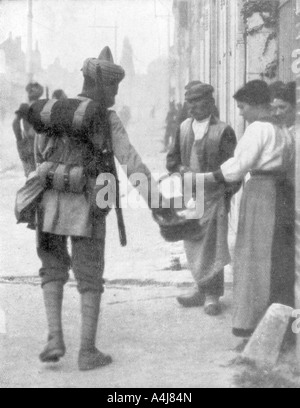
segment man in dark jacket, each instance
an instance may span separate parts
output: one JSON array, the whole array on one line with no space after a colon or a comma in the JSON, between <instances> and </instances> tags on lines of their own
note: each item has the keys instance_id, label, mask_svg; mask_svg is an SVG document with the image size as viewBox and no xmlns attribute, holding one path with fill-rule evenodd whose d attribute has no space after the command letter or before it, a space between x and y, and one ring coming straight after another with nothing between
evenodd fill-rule
<instances>
[{"instance_id":1,"label":"man in dark jacket","mask_svg":"<svg viewBox=\"0 0 300 408\"><path fill-rule=\"evenodd\" d=\"M190 171L200 173L217 170L220 165L232 157L237 143L235 133L230 126L220 121L215 115L216 110L215 101L213 96L214 88L206 84L195 82L188 87L186 94L186 101L190 117L183 122L177 132L175 143L167 158L167 169L172 173L184 173ZM191 296L178 298L178 302L185 307L197 307L205 305L205 312L210 315L218 315L221 311L219 300L224 291L224 267L230 263L230 259L227 241L228 225L228 214L232 193L231 189L219 191L205 191L205 195L209 198L206 203L205 214L202 220L194 220L201 223L202 233L201 239L192 237L184 242L188 262L197 285L197 291Z\"/></svg>"}]
</instances>

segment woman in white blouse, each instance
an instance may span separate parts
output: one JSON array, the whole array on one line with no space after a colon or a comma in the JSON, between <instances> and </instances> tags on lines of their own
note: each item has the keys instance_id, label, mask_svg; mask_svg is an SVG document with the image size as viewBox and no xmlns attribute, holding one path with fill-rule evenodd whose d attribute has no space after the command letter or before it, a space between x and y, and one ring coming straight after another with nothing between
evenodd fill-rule
<instances>
[{"instance_id":1,"label":"woman in white blouse","mask_svg":"<svg viewBox=\"0 0 300 408\"><path fill-rule=\"evenodd\" d=\"M271 116L270 111L271 94L267 84L263 81L256 80L248 83L234 95L242 115L249 125L237 146L234 157L223 164L218 172L204 175L207 183L229 183L243 180L247 174L251 175L245 186L241 203L239 223L234 260L234 310L233 333L239 337L250 337L269 306L273 303L280 303L293 306L294 298L294 201L293 188L287 176L292 165L293 145L291 136L286 127L279 126Z\"/></svg>"}]
</instances>

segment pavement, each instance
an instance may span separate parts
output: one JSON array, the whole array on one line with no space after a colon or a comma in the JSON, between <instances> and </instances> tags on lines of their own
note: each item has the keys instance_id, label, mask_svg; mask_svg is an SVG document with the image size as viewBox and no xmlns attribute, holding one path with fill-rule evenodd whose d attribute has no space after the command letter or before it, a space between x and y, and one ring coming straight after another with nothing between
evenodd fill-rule
<instances>
[{"instance_id":1,"label":"pavement","mask_svg":"<svg viewBox=\"0 0 300 408\"><path fill-rule=\"evenodd\" d=\"M105 276L106 282L106 291L103 297L97 344L100 349L111 354L114 361L112 365L101 370L88 373L78 373L77 365L80 331L80 312L79 297L73 275L65 288L64 307L64 332L68 351L66 356L58 365L42 365L37 358L44 346L47 334L46 320L38 275L39 263L35 250L35 234L23 225L16 225L13 210L15 192L25 183L20 167L11 166L1 171L0 223L0 388L205 388L235 388L235 375L240 370L231 363L237 355L235 348L241 342L231 335L232 293L232 279L229 267L226 276L226 295L222 300L223 314L215 318L207 317L202 308L186 310L177 304L176 297L193 289L193 280L187 268L182 244L168 244L160 237L158 226L153 222L150 211L125 209L124 213L129 245L125 248L121 248L118 241L116 218L113 212L108 217ZM133 143L152 171L163 171L164 156L158 153L161 149L160 135L155 124L151 124L144 128L136 123L131 129ZM140 134L146 134L142 140Z\"/></svg>"},{"instance_id":2,"label":"pavement","mask_svg":"<svg viewBox=\"0 0 300 408\"><path fill-rule=\"evenodd\" d=\"M6 334L0 333L0 388L230 388L234 387L234 376L237 369L230 363L236 356L234 349L237 341L232 337L230 329L230 291L223 301L224 314L217 318L208 318L201 309L186 310L177 305L175 298L180 289L173 285L157 285L153 284L142 286L130 284L109 284L103 299L97 345L103 351L112 355L114 361L112 365L103 369L87 373L78 372L77 365L80 331L79 297L74 283L70 283L66 286L64 301L64 330L68 352L65 358L57 365L42 365L37 358L45 344L46 334L46 325L42 298L38 282L33 281L17 281L13 283L6 282L1 284L1 309L5 312L6 326Z\"/></svg>"},{"instance_id":3,"label":"pavement","mask_svg":"<svg viewBox=\"0 0 300 408\"><path fill-rule=\"evenodd\" d=\"M208 318L202 309L185 310L178 305L176 296L193 290L193 280L185 264L184 252L181 244L171 245L163 241L149 211L142 210L134 213L129 209L124 212L126 222L129 245L122 249L118 242L115 215L111 214L108 220L108 232L106 252L106 291L103 297L101 319L98 337L98 344L102 351L111 353L114 359L113 365L100 371L86 374L79 373L77 369L77 359L80 331L80 312L79 297L73 275L65 289L64 312L64 324L68 355L59 365L45 365L39 363L38 356L45 344L46 334L46 322L38 272L39 262L35 252L35 234L22 225L16 225L12 211L13 193L23 182L22 175L7 175L1 179L2 189L7 192L0 197L1 214L0 227L1 236L0 291L0 388L67 388L71 387L88 388L139 388L178 387L182 388L233 387L234 369L226 367L237 354L232 351L238 342L231 334L231 283L227 283L226 296L223 300L224 314L217 318Z\"/></svg>"}]
</instances>

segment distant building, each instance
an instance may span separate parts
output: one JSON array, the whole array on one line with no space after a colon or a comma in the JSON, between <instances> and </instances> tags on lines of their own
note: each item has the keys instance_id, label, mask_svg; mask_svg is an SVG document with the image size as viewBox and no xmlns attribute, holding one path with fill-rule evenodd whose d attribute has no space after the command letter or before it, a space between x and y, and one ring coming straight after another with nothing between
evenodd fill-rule
<instances>
[{"instance_id":1,"label":"distant building","mask_svg":"<svg viewBox=\"0 0 300 408\"><path fill-rule=\"evenodd\" d=\"M8 38L0 44L0 83L1 87L0 100L0 119L4 119L7 114L12 115L19 105L26 100L26 96L25 88L28 82L28 77L26 73L26 56L22 49L22 44L21 37L14 38L11 32ZM39 82L45 87L49 88L50 93L59 88L63 89L69 96L75 96L81 91L82 81L82 74L79 69L73 72L70 72L62 66L58 57L47 69L43 69L42 62L42 55L39 49L38 41L36 43L35 48L32 52L32 62L33 80Z\"/></svg>"},{"instance_id":2,"label":"distant building","mask_svg":"<svg viewBox=\"0 0 300 408\"><path fill-rule=\"evenodd\" d=\"M42 72L43 71L42 66L42 59L41 54L39 50L38 42L36 42L36 46L32 53L32 69L33 75L35 75Z\"/></svg>"},{"instance_id":3,"label":"distant building","mask_svg":"<svg viewBox=\"0 0 300 408\"><path fill-rule=\"evenodd\" d=\"M45 73L45 82L50 89L50 93L59 88L64 90L69 97L74 96L80 93L82 85L82 74L80 68L72 73L62 66L59 58L56 58L53 64L49 65Z\"/></svg>"},{"instance_id":4,"label":"distant building","mask_svg":"<svg viewBox=\"0 0 300 408\"><path fill-rule=\"evenodd\" d=\"M21 44L21 37L13 38L12 33L10 33L8 38L0 44L1 66L1 94L0 103L1 117L3 120L7 113L11 112L17 108L21 100L24 100L26 79L25 67L26 61L25 53L22 51Z\"/></svg>"},{"instance_id":5,"label":"distant building","mask_svg":"<svg viewBox=\"0 0 300 408\"><path fill-rule=\"evenodd\" d=\"M133 50L128 37L124 38L122 54L120 62L120 64L125 70L126 74L126 78L133 79L135 76L135 70L133 58Z\"/></svg>"},{"instance_id":6,"label":"distant building","mask_svg":"<svg viewBox=\"0 0 300 408\"><path fill-rule=\"evenodd\" d=\"M21 37L16 37L15 40L12 36L12 33L10 33L8 39L4 41L4 42L0 44L0 50L3 50L5 54L6 65L10 72L24 72L25 70L26 59L25 54L22 50L21 45Z\"/></svg>"}]
</instances>

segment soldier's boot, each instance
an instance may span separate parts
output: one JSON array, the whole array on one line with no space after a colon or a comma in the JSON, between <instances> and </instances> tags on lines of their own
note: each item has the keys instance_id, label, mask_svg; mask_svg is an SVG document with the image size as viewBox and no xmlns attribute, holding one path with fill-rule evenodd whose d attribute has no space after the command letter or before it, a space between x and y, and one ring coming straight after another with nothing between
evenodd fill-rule
<instances>
[{"instance_id":1,"label":"soldier's boot","mask_svg":"<svg viewBox=\"0 0 300 408\"><path fill-rule=\"evenodd\" d=\"M97 292L88 291L90 292L83 293L81 298L82 306L82 321L81 344L81 348L79 354L78 365L80 371L85 371L94 370L108 365L112 363L112 357L104 354L97 349L95 345L96 341L97 330L100 308L101 294Z\"/></svg>"},{"instance_id":2,"label":"soldier's boot","mask_svg":"<svg viewBox=\"0 0 300 408\"><path fill-rule=\"evenodd\" d=\"M48 342L44 350L39 357L42 363L55 363L59 361L66 353L66 349L63 338L62 321L62 314L63 292L63 282L59 281L51 282L45 285L43 288L44 301L48 323L49 336L48 337Z\"/></svg>"}]
</instances>

